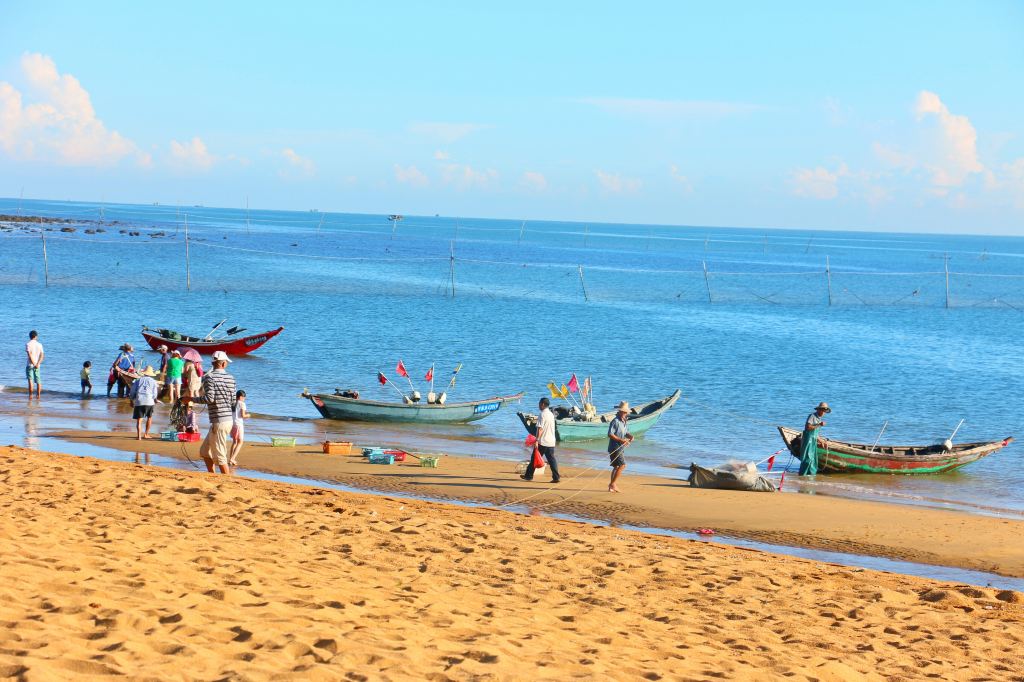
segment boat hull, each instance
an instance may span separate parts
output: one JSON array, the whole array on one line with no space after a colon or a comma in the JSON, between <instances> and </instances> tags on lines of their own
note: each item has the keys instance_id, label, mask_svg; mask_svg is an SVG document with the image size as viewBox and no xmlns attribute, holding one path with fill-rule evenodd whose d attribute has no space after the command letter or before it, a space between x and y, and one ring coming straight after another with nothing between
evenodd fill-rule
<instances>
[{"instance_id":1,"label":"boat hull","mask_svg":"<svg viewBox=\"0 0 1024 682\"><path fill-rule=\"evenodd\" d=\"M265 332L232 339L221 339L208 342L200 341L173 340L148 329L143 329L142 334L146 341L154 350L162 345L166 345L170 351L179 348L193 348L202 355L211 355L220 350L231 356L243 356L258 349L283 331L284 327L279 328Z\"/></svg>"},{"instance_id":2,"label":"boat hull","mask_svg":"<svg viewBox=\"0 0 1024 682\"><path fill-rule=\"evenodd\" d=\"M1000 441L958 444L949 452L938 446L876 446L821 439L818 450L818 474L867 473L898 474L936 474L952 471L978 460L1008 445L1013 439L1007 438ZM789 450L799 459L802 447L802 432L780 426L778 430Z\"/></svg>"},{"instance_id":3,"label":"boat hull","mask_svg":"<svg viewBox=\"0 0 1024 682\"><path fill-rule=\"evenodd\" d=\"M570 419L556 419L556 441L561 442L579 442L606 439L609 423L614 416L614 412L602 414L600 419L593 421L577 421ZM629 432L635 436L640 436L655 425L663 414L674 405L680 396L680 391L676 389L674 393L662 399L638 405L639 414L630 416L628 423ZM520 412L518 416L526 429L533 436L536 432L536 415Z\"/></svg>"},{"instance_id":4,"label":"boat hull","mask_svg":"<svg viewBox=\"0 0 1024 682\"><path fill-rule=\"evenodd\" d=\"M452 424L473 422L484 418L496 412L507 402L520 400L524 394L494 397L490 399L440 405L432 405L417 403L409 405L357 399L328 394L307 394L303 395L309 399L323 417L330 419L353 421L393 423Z\"/></svg>"}]
</instances>

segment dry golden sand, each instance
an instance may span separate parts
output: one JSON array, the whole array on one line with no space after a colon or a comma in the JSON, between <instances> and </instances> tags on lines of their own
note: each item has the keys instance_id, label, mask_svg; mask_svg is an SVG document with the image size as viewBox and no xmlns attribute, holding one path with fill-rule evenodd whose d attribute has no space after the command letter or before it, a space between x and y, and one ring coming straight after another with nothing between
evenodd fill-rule
<instances>
[{"instance_id":1,"label":"dry golden sand","mask_svg":"<svg viewBox=\"0 0 1024 682\"><path fill-rule=\"evenodd\" d=\"M747 493L693 489L683 480L633 475L628 469L620 484L621 494L607 493L608 468L600 466L593 470L564 467L562 484L554 488L545 480L521 482L510 463L482 458L444 457L438 469L421 469L414 460L388 467L367 464L363 456L323 456L318 445L276 449L267 444L249 443L241 455L241 466L278 474L341 482L356 487L442 499L472 500L491 504L524 503L520 506L539 506L542 510L624 524L686 530L709 527L722 534L782 545L800 546L964 568L1024 577L1024 521L908 506L814 495ZM130 452L138 448L138 441L122 432L71 431L54 434L61 438ZM186 454L198 461L199 443L182 444L147 441L145 451L181 458Z\"/></svg>"},{"instance_id":2,"label":"dry golden sand","mask_svg":"<svg viewBox=\"0 0 1024 682\"><path fill-rule=\"evenodd\" d=\"M37 680L80 679L121 674L137 679L797 679L1023 679L1024 608L1020 593L953 585L708 544L487 509L474 509L36 452L12 446L0 451L4 515L0 522L0 676Z\"/></svg>"}]
</instances>

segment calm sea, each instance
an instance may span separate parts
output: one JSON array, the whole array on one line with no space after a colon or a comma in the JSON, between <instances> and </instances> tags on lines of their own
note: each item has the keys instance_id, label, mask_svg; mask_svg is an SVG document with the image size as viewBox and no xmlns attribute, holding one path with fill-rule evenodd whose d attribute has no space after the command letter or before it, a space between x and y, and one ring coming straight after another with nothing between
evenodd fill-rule
<instances>
[{"instance_id":1,"label":"calm sea","mask_svg":"<svg viewBox=\"0 0 1024 682\"><path fill-rule=\"evenodd\" d=\"M23 385L23 347L29 329L39 329L47 354L44 375L46 389L76 392L82 360L93 360L98 386L122 342L143 348L142 325L204 334L222 318L255 332L285 326L285 332L253 356L231 365L253 411L281 416L317 418L302 389L358 388L364 396L391 399L398 394L376 383L378 369L391 377L400 358L424 393L423 375L433 362L438 382L446 381L456 363L464 363L450 400L526 391L524 406L533 409L547 382L592 375L598 407L606 410L623 398L637 404L682 389L684 397L629 454L636 468L679 476L679 465L765 458L782 446L775 424L800 425L813 406L825 399L834 407L826 432L836 439L873 442L887 422L882 442L936 442L947 438L963 418L957 442L1024 436L1018 401L1024 387L1024 240L1014 238L512 221L413 216L393 222L387 216L0 199L0 213L68 218L75 232L61 232L62 224L46 224L46 264L41 237L15 226L0 236L0 384ZM1024 449L1017 443L956 474L930 477L831 477L800 489L882 497L1024 513ZM439 443L478 439L480 454L504 456L524 434L513 407L472 426L430 430ZM600 461L603 443L570 454L570 459ZM185 223L190 239L186 266Z\"/></svg>"}]
</instances>

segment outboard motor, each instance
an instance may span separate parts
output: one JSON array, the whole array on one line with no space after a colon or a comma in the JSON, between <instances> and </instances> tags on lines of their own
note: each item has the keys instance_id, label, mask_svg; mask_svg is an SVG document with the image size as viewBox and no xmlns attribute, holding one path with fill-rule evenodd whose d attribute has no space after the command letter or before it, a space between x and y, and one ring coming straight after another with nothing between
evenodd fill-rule
<instances>
[{"instance_id":1,"label":"outboard motor","mask_svg":"<svg viewBox=\"0 0 1024 682\"><path fill-rule=\"evenodd\" d=\"M434 391L430 391L427 395L427 404L435 404L437 400L437 395Z\"/></svg>"},{"instance_id":2,"label":"outboard motor","mask_svg":"<svg viewBox=\"0 0 1024 682\"><path fill-rule=\"evenodd\" d=\"M437 397L437 404L440 405L444 405L446 401L446 394L447 393L443 392Z\"/></svg>"},{"instance_id":3,"label":"outboard motor","mask_svg":"<svg viewBox=\"0 0 1024 682\"><path fill-rule=\"evenodd\" d=\"M411 400L413 403L417 403L421 401L421 395L418 390L414 390L411 395Z\"/></svg>"}]
</instances>

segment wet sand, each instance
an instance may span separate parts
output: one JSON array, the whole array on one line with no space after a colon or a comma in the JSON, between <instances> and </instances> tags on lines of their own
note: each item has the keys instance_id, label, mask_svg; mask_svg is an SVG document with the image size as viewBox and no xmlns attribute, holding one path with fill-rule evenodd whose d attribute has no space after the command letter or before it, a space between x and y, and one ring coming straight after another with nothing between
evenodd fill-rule
<instances>
[{"instance_id":1,"label":"wet sand","mask_svg":"<svg viewBox=\"0 0 1024 682\"><path fill-rule=\"evenodd\" d=\"M606 679L1021 679L1024 607L1021 593L955 585L563 520L113 462L6 447L0 451L3 556L0 567L0 676L28 679L83 679L120 674L136 679Z\"/></svg>"},{"instance_id":2,"label":"wet sand","mask_svg":"<svg viewBox=\"0 0 1024 682\"><path fill-rule=\"evenodd\" d=\"M731 492L691 489L685 480L631 475L628 469L620 483L622 494L607 493L608 467L585 468L563 467L563 481L556 487L544 480L520 481L512 463L483 458L444 456L438 469L422 468L415 459L389 466L371 465L360 455L324 455L318 443L289 448L273 447L265 443L247 443L241 455L241 467L276 474L336 482L358 488L444 500L465 500L517 510L529 509L631 525L690 531L707 527L722 535L781 545L804 547L983 571L1024 578L1024 546L1018 540L1024 532L1024 521L916 507L812 495ZM139 442L126 432L60 431L51 434L60 439L130 452L140 452ZM202 465L198 455L199 443L170 443L153 440L144 442L141 451L195 461Z\"/></svg>"}]
</instances>

